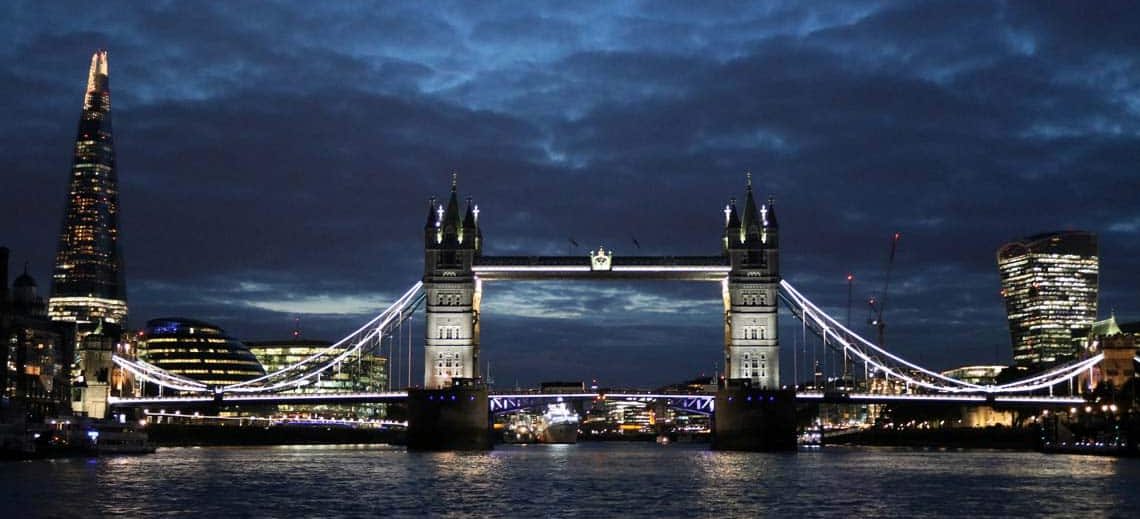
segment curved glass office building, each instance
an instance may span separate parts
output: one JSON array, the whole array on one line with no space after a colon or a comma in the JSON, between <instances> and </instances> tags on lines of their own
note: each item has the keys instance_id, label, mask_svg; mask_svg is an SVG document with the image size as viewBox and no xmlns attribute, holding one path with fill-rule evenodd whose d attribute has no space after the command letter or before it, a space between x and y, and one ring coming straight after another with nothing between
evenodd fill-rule
<instances>
[{"instance_id":1,"label":"curved glass office building","mask_svg":"<svg viewBox=\"0 0 1140 519\"><path fill-rule=\"evenodd\" d=\"M1001 293L1005 301L1015 364L1035 372L1076 357L1084 337L1073 332L1086 329L1096 320L1099 282L1098 245L1096 235L1085 231L1063 231L1032 236L1002 246L997 252L997 261L1001 277Z\"/></svg>"},{"instance_id":2,"label":"curved glass office building","mask_svg":"<svg viewBox=\"0 0 1140 519\"><path fill-rule=\"evenodd\" d=\"M222 386L245 381L262 376L266 373L262 365L243 343L226 335L223 329L209 323L181 318L161 318L148 321L144 334L143 344L139 352L141 359L169 372L197 380L211 386Z\"/></svg>"}]
</instances>

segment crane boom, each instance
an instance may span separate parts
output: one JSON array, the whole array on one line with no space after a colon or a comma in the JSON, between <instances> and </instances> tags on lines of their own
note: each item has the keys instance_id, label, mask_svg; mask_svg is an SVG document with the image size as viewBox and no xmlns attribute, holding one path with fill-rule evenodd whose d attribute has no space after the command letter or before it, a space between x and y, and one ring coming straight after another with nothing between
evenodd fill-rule
<instances>
[{"instance_id":1,"label":"crane boom","mask_svg":"<svg viewBox=\"0 0 1140 519\"><path fill-rule=\"evenodd\" d=\"M893 264L897 249L897 245L901 237L901 232L895 232L891 238L890 244L890 248L882 292L878 298L873 297L869 299L868 303L875 317L871 323L877 330L878 345L885 348L885 329L886 325L883 318L893 267Z\"/></svg>"}]
</instances>

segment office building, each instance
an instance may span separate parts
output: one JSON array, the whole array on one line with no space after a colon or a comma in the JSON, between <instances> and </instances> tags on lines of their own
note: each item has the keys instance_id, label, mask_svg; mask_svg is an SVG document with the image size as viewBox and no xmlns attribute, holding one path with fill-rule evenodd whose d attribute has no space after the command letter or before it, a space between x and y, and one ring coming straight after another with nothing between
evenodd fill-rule
<instances>
[{"instance_id":1,"label":"office building","mask_svg":"<svg viewBox=\"0 0 1140 519\"><path fill-rule=\"evenodd\" d=\"M246 381L262 376L266 373L261 364L243 343L226 335L223 329L205 322L181 318L161 318L148 321L139 353L140 359L171 373L194 379L211 387L219 387Z\"/></svg>"},{"instance_id":2,"label":"office building","mask_svg":"<svg viewBox=\"0 0 1140 519\"><path fill-rule=\"evenodd\" d=\"M93 330L102 323L108 329L121 329L128 315L118 220L119 216L118 185L111 120L107 52L100 49L92 57L84 103L78 127L66 207L59 239L48 309L48 314L52 320L76 323L81 333Z\"/></svg>"},{"instance_id":3,"label":"office building","mask_svg":"<svg viewBox=\"0 0 1140 519\"><path fill-rule=\"evenodd\" d=\"M1096 234L1083 231L1065 231L1037 235L1004 245L998 250L997 258L1012 343L1014 365L1034 372L1055 364L1074 359L1081 347L1081 339L1073 337L1076 330L1089 327L1096 319L1098 291L1098 250Z\"/></svg>"},{"instance_id":4,"label":"office building","mask_svg":"<svg viewBox=\"0 0 1140 519\"><path fill-rule=\"evenodd\" d=\"M345 393L376 392L388 390L387 359L375 352L362 351L349 357L337 368L329 369L312 383L289 391L295 393ZM326 341L293 339L280 341L256 341L246 342L249 349L259 360L268 374L295 364L314 355L319 355L329 349L332 344ZM294 415L311 415L341 418L379 418L386 415L386 404L356 404L352 405L278 405L279 412Z\"/></svg>"}]
</instances>

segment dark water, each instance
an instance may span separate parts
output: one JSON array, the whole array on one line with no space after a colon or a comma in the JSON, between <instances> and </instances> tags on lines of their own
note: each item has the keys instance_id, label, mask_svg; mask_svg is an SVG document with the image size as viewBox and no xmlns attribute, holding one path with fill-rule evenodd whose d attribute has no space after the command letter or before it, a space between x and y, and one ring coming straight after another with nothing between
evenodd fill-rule
<instances>
[{"instance_id":1,"label":"dark water","mask_svg":"<svg viewBox=\"0 0 1140 519\"><path fill-rule=\"evenodd\" d=\"M1140 460L985 451L948 452L849 448L794 454L725 453L708 451L706 445L606 444L566 446L503 446L489 453L411 453L383 446L334 446L161 449L151 456L0 463L0 517L200 516L205 517L318 517L341 516L647 517L958 516L1140 516Z\"/></svg>"}]
</instances>

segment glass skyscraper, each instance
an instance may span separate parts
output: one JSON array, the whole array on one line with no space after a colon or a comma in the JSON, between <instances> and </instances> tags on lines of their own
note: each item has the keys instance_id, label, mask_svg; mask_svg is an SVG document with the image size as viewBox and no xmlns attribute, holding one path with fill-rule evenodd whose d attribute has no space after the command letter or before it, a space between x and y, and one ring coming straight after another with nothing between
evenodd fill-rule
<instances>
[{"instance_id":1,"label":"glass skyscraper","mask_svg":"<svg viewBox=\"0 0 1140 519\"><path fill-rule=\"evenodd\" d=\"M57 252L48 307L49 318L57 321L78 322L81 330L91 330L101 324L123 327L127 314L126 294L118 223L119 207L117 179L111 120L107 52L100 49L92 57L83 109L78 127L68 197Z\"/></svg>"},{"instance_id":2,"label":"glass skyscraper","mask_svg":"<svg viewBox=\"0 0 1140 519\"><path fill-rule=\"evenodd\" d=\"M1034 371L1075 358L1081 342L1074 338L1074 330L1086 329L1096 320L1098 293L1098 248L1096 234L1084 231L1066 231L1037 235L1004 245L998 250L997 260L1012 341L1014 365Z\"/></svg>"}]
</instances>

